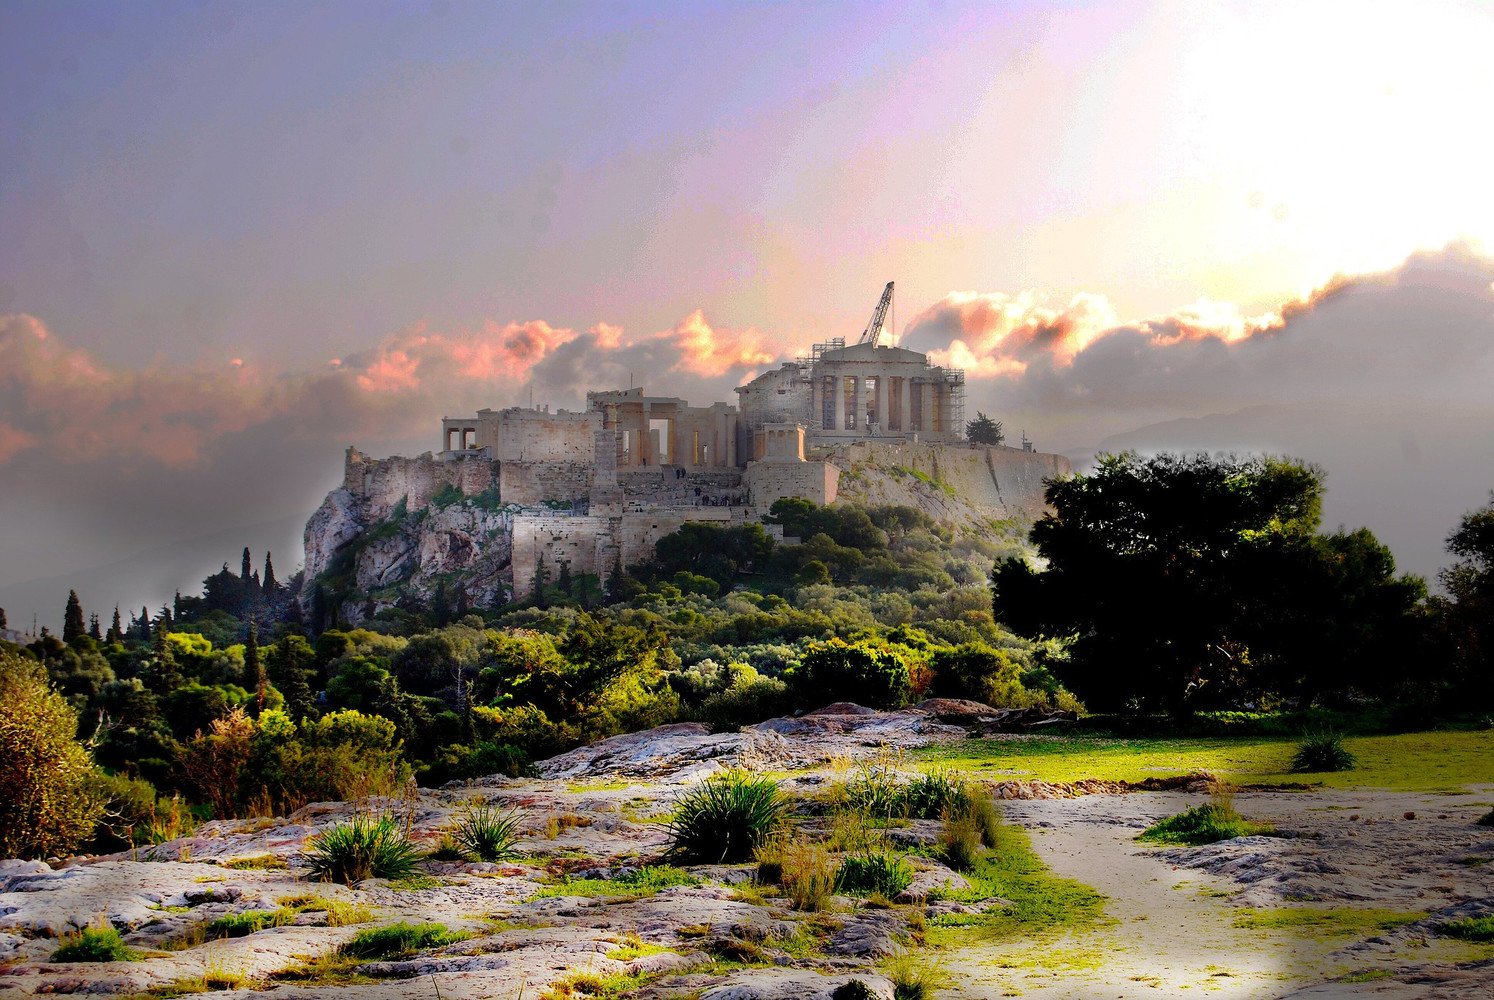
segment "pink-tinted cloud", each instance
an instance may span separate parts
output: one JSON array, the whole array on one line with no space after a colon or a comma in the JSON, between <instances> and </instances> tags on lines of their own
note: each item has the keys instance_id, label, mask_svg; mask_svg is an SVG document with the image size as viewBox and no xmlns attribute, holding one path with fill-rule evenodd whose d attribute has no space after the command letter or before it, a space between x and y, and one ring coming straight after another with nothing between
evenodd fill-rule
<instances>
[{"instance_id":1,"label":"pink-tinted cloud","mask_svg":"<svg viewBox=\"0 0 1494 1000\"><path fill-rule=\"evenodd\" d=\"M751 328L740 332L713 328L701 310L696 310L686 317L669 333L659 335L659 339L672 346L680 353L673 369L705 377L716 377L735 371L744 371L774 362L778 353L761 333Z\"/></svg>"}]
</instances>

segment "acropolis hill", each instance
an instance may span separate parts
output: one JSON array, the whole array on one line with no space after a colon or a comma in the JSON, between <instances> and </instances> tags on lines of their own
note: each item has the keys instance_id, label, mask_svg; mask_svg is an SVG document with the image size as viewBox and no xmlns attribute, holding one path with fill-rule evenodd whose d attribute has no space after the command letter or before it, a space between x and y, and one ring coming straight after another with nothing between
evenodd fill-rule
<instances>
[{"instance_id":1,"label":"acropolis hill","mask_svg":"<svg viewBox=\"0 0 1494 1000\"><path fill-rule=\"evenodd\" d=\"M693 405L676 397L649 395L643 387L588 392L582 412L515 407L441 419L441 450L410 458L373 459L349 447L343 483L310 519L304 536L307 579L340 596L342 620L355 624L407 596L428 597L439 579L457 606L487 607L527 596L541 564L551 580L567 563L572 574L594 574L603 584L619 563L628 567L651 558L656 541L690 521L738 523L761 520L779 498L911 504L944 521L972 526L993 521L1029 522L1042 510L1042 479L1070 471L1066 458L1023 447L972 446L963 439L964 372L932 366L925 354L879 344L871 326L858 344L833 339L737 388L738 404Z\"/></svg>"}]
</instances>

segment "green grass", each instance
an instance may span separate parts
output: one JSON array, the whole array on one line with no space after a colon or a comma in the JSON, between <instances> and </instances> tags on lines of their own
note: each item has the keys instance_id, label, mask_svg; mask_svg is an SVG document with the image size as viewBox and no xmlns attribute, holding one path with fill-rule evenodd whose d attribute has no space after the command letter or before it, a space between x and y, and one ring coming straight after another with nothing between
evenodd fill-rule
<instances>
[{"instance_id":1,"label":"green grass","mask_svg":"<svg viewBox=\"0 0 1494 1000\"><path fill-rule=\"evenodd\" d=\"M1438 934L1476 943L1487 943L1494 942L1494 916L1486 916L1478 918L1465 918L1449 922L1438 929Z\"/></svg>"},{"instance_id":2,"label":"green grass","mask_svg":"<svg viewBox=\"0 0 1494 1000\"><path fill-rule=\"evenodd\" d=\"M339 949L342 955L361 960L381 960L406 956L419 951L438 947L471 937L469 933L454 931L440 923L423 923L413 924L402 922L361 931Z\"/></svg>"},{"instance_id":3,"label":"green grass","mask_svg":"<svg viewBox=\"0 0 1494 1000\"><path fill-rule=\"evenodd\" d=\"M204 929L206 937L215 938L230 938L246 936L269 927L285 926L293 923L297 915L297 910L286 907L280 907L274 910L251 910L223 916L210 921Z\"/></svg>"},{"instance_id":4,"label":"green grass","mask_svg":"<svg viewBox=\"0 0 1494 1000\"><path fill-rule=\"evenodd\" d=\"M1136 837L1138 841L1173 845L1196 846L1241 837L1275 832L1269 824L1257 824L1246 820L1229 805L1211 802L1188 809L1181 813L1158 822Z\"/></svg>"},{"instance_id":5,"label":"green grass","mask_svg":"<svg viewBox=\"0 0 1494 1000\"><path fill-rule=\"evenodd\" d=\"M1335 937L1352 938L1392 930L1427 917L1425 912L1410 912L1376 908L1323 908L1289 907L1285 908L1244 910L1234 919L1234 926L1245 929L1290 931L1294 936Z\"/></svg>"},{"instance_id":6,"label":"green grass","mask_svg":"<svg viewBox=\"0 0 1494 1000\"><path fill-rule=\"evenodd\" d=\"M399 822L392 816L373 817L361 815L335 825L313 839L303 860L309 866L311 879L351 884L370 878L396 880L414 875L421 854L407 838Z\"/></svg>"},{"instance_id":7,"label":"green grass","mask_svg":"<svg viewBox=\"0 0 1494 1000\"><path fill-rule=\"evenodd\" d=\"M936 945L972 943L971 933L987 941L999 941L1092 927L1104 919L1105 897L1085 884L1053 874L1035 854L1025 829L1004 823L993 830L995 844L964 875L971 889L943 892L944 897L971 904L995 896L1009 901L1011 905L978 917L935 921L929 930L929 943Z\"/></svg>"},{"instance_id":8,"label":"green grass","mask_svg":"<svg viewBox=\"0 0 1494 1000\"><path fill-rule=\"evenodd\" d=\"M1237 784L1300 783L1305 777L1290 770L1299 741L1285 737L1130 739L1078 736L1064 738L1030 737L970 741L915 751L911 755L926 770L951 766L999 781L1008 775L979 772L1012 771L1016 777L1068 783L1086 778L1130 782L1207 771ZM1409 791L1461 790L1465 785L1494 783L1494 731L1439 731L1345 738L1342 743L1359 760L1354 771L1310 775L1310 780L1335 788L1369 787Z\"/></svg>"},{"instance_id":9,"label":"green grass","mask_svg":"<svg viewBox=\"0 0 1494 1000\"><path fill-rule=\"evenodd\" d=\"M55 950L50 958L50 962L97 962L136 961L142 957L140 953L126 946L117 930L111 926L101 925L86 928L76 934L64 937L61 945Z\"/></svg>"},{"instance_id":10,"label":"green grass","mask_svg":"<svg viewBox=\"0 0 1494 1000\"><path fill-rule=\"evenodd\" d=\"M665 888L681 885L692 886L701 884L699 879L678 867L664 865L641 868L634 874L614 879L566 879L540 889L533 898L574 896L625 898L636 898L655 894Z\"/></svg>"}]
</instances>

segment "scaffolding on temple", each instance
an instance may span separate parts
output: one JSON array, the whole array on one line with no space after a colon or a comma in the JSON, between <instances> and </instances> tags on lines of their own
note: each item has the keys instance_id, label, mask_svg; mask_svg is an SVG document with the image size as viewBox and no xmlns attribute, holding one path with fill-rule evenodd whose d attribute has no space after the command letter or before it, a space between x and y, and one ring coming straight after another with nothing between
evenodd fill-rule
<instances>
[{"instance_id":1,"label":"scaffolding on temple","mask_svg":"<svg viewBox=\"0 0 1494 1000\"><path fill-rule=\"evenodd\" d=\"M949 391L950 427L959 438L964 439L966 435L965 412L965 372L961 369L944 369L944 379Z\"/></svg>"}]
</instances>

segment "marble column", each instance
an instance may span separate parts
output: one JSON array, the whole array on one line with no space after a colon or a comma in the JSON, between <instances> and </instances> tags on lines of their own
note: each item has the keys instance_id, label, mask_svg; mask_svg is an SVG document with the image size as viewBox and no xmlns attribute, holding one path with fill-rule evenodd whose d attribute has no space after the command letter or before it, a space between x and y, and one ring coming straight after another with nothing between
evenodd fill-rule
<instances>
[{"instance_id":1,"label":"marble column","mask_svg":"<svg viewBox=\"0 0 1494 1000\"><path fill-rule=\"evenodd\" d=\"M878 375L876 386L876 416L879 427L879 433L885 433L889 424L888 410L889 396L888 378L884 375Z\"/></svg>"},{"instance_id":2,"label":"marble column","mask_svg":"<svg viewBox=\"0 0 1494 1000\"><path fill-rule=\"evenodd\" d=\"M846 378L838 373L834 377L834 430L841 431L846 430Z\"/></svg>"},{"instance_id":3,"label":"marble column","mask_svg":"<svg viewBox=\"0 0 1494 1000\"><path fill-rule=\"evenodd\" d=\"M900 381L900 414L899 431L905 435L912 430L912 380L904 376Z\"/></svg>"}]
</instances>

